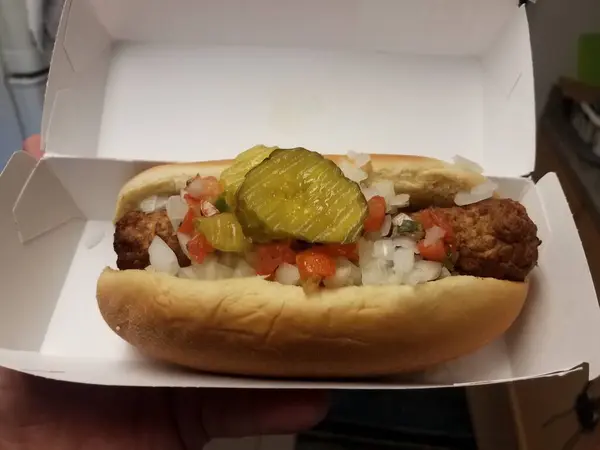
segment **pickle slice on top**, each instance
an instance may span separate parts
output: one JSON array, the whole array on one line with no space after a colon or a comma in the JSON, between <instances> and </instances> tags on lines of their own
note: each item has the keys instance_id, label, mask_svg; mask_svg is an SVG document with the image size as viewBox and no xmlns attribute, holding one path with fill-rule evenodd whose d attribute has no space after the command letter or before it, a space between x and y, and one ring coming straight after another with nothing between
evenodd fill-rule
<instances>
[{"instance_id":1,"label":"pickle slice on top","mask_svg":"<svg viewBox=\"0 0 600 450\"><path fill-rule=\"evenodd\" d=\"M303 148L273 150L269 157L247 173L245 178L237 193L237 213L245 234L257 241L276 239L292 238L309 242L332 243L348 243L355 242L361 233L367 212L367 203L358 184L346 178L340 168L333 162L316 153Z\"/></svg>"},{"instance_id":2,"label":"pickle slice on top","mask_svg":"<svg viewBox=\"0 0 600 450\"><path fill-rule=\"evenodd\" d=\"M263 145L257 145L239 154L234 160L231 166L225 169L222 173L220 179L224 186L224 192L225 200L230 207L235 207L236 198L236 194L244 179L247 173L259 164L271 154L277 147L267 147Z\"/></svg>"}]
</instances>

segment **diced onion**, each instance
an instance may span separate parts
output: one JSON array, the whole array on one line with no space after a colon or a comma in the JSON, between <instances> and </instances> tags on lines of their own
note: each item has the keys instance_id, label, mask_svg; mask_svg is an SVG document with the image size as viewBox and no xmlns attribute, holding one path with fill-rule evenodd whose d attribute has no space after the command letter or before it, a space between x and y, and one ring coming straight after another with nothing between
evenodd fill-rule
<instances>
[{"instance_id":1,"label":"diced onion","mask_svg":"<svg viewBox=\"0 0 600 450\"><path fill-rule=\"evenodd\" d=\"M329 288L338 288L360 284L362 276L360 269L346 258L336 258L336 272L334 276L323 279L324 285Z\"/></svg>"},{"instance_id":2,"label":"diced onion","mask_svg":"<svg viewBox=\"0 0 600 450\"><path fill-rule=\"evenodd\" d=\"M166 211L174 230L178 229L186 215L188 211L188 206L186 202L182 200L180 196L176 195L168 198L166 206Z\"/></svg>"},{"instance_id":3,"label":"diced onion","mask_svg":"<svg viewBox=\"0 0 600 450\"><path fill-rule=\"evenodd\" d=\"M168 198L167 196L158 196L156 202L155 210L159 210L166 209Z\"/></svg>"},{"instance_id":4,"label":"diced onion","mask_svg":"<svg viewBox=\"0 0 600 450\"><path fill-rule=\"evenodd\" d=\"M375 241L380 239L381 237L381 235L379 231L374 231L376 232L368 232L363 235L364 238L371 241Z\"/></svg>"},{"instance_id":5,"label":"diced onion","mask_svg":"<svg viewBox=\"0 0 600 450\"><path fill-rule=\"evenodd\" d=\"M370 262L366 266L361 266L362 278L362 285L384 285L390 283L390 279L393 274L387 265L385 261L375 259Z\"/></svg>"},{"instance_id":6,"label":"diced onion","mask_svg":"<svg viewBox=\"0 0 600 450\"><path fill-rule=\"evenodd\" d=\"M380 229L380 233L382 237L388 236L391 230L392 223L392 219L390 215L385 215L385 216L384 220Z\"/></svg>"},{"instance_id":7,"label":"diced onion","mask_svg":"<svg viewBox=\"0 0 600 450\"><path fill-rule=\"evenodd\" d=\"M233 269L235 269L238 264L238 261L240 258L238 254L227 252L223 252L219 257L219 263L220 263Z\"/></svg>"},{"instance_id":8,"label":"diced onion","mask_svg":"<svg viewBox=\"0 0 600 450\"><path fill-rule=\"evenodd\" d=\"M365 166L370 160L370 155L362 153L357 153L349 150L348 154L348 158L352 161L355 166L360 168L361 167Z\"/></svg>"},{"instance_id":9,"label":"diced onion","mask_svg":"<svg viewBox=\"0 0 600 450\"><path fill-rule=\"evenodd\" d=\"M487 195L491 197L494 192L498 189L498 185L492 181L488 179L484 182L474 187L471 191L472 194L477 195Z\"/></svg>"},{"instance_id":10,"label":"diced onion","mask_svg":"<svg viewBox=\"0 0 600 450\"><path fill-rule=\"evenodd\" d=\"M300 274L298 269L296 266L286 263L282 263L277 269L275 273L275 277L276 281L282 284L289 285L297 285L300 280Z\"/></svg>"},{"instance_id":11,"label":"diced onion","mask_svg":"<svg viewBox=\"0 0 600 450\"><path fill-rule=\"evenodd\" d=\"M214 269L215 279L223 279L232 278L233 276L234 270L231 268L222 264L218 263L217 263L213 265ZM211 274L211 272L209 272L209 277ZM213 279L212 277L209 279Z\"/></svg>"},{"instance_id":12,"label":"diced onion","mask_svg":"<svg viewBox=\"0 0 600 450\"><path fill-rule=\"evenodd\" d=\"M498 185L490 180L486 180L486 181L468 191L464 191L457 193L454 200L456 205L463 206L475 203L491 198L498 187Z\"/></svg>"},{"instance_id":13,"label":"diced onion","mask_svg":"<svg viewBox=\"0 0 600 450\"><path fill-rule=\"evenodd\" d=\"M389 261L393 260L395 248L393 240L389 239L382 239L374 242L373 252L373 256L378 259L389 260Z\"/></svg>"},{"instance_id":14,"label":"diced onion","mask_svg":"<svg viewBox=\"0 0 600 450\"><path fill-rule=\"evenodd\" d=\"M194 266L190 266L181 268L180 269L178 273L177 276L181 278L192 279L197 279L197 278Z\"/></svg>"},{"instance_id":15,"label":"diced onion","mask_svg":"<svg viewBox=\"0 0 600 450\"><path fill-rule=\"evenodd\" d=\"M360 238L358 242L359 263L361 266L369 263L373 258L374 243L375 242Z\"/></svg>"},{"instance_id":16,"label":"diced onion","mask_svg":"<svg viewBox=\"0 0 600 450\"><path fill-rule=\"evenodd\" d=\"M156 271L176 275L180 268L178 262L177 257L171 248L167 245L163 239L156 235L152 241L148 249L150 264Z\"/></svg>"},{"instance_id":17,"label":"diced onion","mask_svg":"<svg viewBox=\"0 0 600 450\"><path fill-rule=\"evenodd\" d=\"M201 264L195 264L192 266L194 270L197 279L210 280L214 280L232 278L234 271L233 269L218 262L218 258L214 257L208 257L213 255L208 255Z\"/></svg>"},{"instance_id":18,"label":"diced onion","mask_svg":"<svg viewBox=\"0 0 600 450\"><path fill-rule=\"evenodd\" d=\"M400 247L394 253L394 272L399 275L401 274L403 276L410 272L415 264L415 253L411 249Z\"/></svg>"},{"instance_id":19,"label":"diced onion","mask_svg":"<svg viewBox=\"0 0 600 450\"><path fill-rule=\"evenodd\" d=\"M410 249L400 247L394 252L393 261L394 266L393 266L395 274L400 278L404 278L406 275L412 271L415 264L415 257L414 252Z\"/></svg>"},{"instance_id":20,"label":"diced onion","mask_svg":"<svg viewBox=\"0 0 600 450\"><path fill-rule=\"evenodd\" d=\"M395 247L400 247L411 250L414 253L419 253L417 247L416 241L410 238L411 237L402 236L400 237L394 238L393 241Z\"/></svg>"},{"instance_id":21,"label":"diced onion","mask_svg":"<svg viewBox=\"0 0 600 450\"><path fill-rule=\"evenodd\" d=\"M234 270L233 275L234 277L238 278L251 277L256 275L256 272L244 259L240 258Z\"/></svg>"},{"instance_id":22,"label":"diced onion","mask_svg":"<svg viewBox=\"0 0 600 450\"><path fill-rule=\"evenodd\" d=\"M403 208L408 206L410 201L410 197L409 194L398 194L391 198L389 203L391 207Z\"/></svg>"},{"instance_id":23,"label":"diced onion","mask_svg":"<svg viewBox=\"0 0 600 450\"><path fill-rule=\"evenodd\" d=\"M480 174L484 172L483 168L480 165L473 161L463 157L459 155L455 155L453 159L455 165L459 167L473 172L480 173Z\"/></svg>"},{"instance_id":24,"label":"diced onion","mask_svg":"<svg viewBox=\"0 0 600 450\"><path fill-rule=\"evenodd\" d=\"M438 278L441 274L442 264L438 262L424 260L420 260L415 262L413 270L403 279L405 283L413 286L419 284L434 280Z\"/></svg>"},{"instance_id":25,"label":"diced onion","mask_svg":"<svg viewBox=\"0 0 600 450\"><path fill-rule=\"evenodd\" d=\"M187 186L185 189L191 196L196 198L200 198L204 193L205 188L204 183L201 177L195 177Z\"/></svg>"},{"instance_id":26,"label":"diced onion","mask_svg":"<svg viewBox=\"0 0 600 450\"><path fill-rule=\"evenodd\" d=\"M364 196L367 201L376 196L379 195L379 192L375 189L371 187L361 187L362 192Z\"/></svg>"},{"instance_id":27,"label":"diced onion","mask_svg":"<svg viewBox=\"0 0 600 450\"><path fill-rule=\"evenodd\" d=\"M183 252L188 258L189 259L191 259L189 252L187 248L187 245L191 239L191 237L183 233L178 232L177 235L178 240L181 248Z\"/></svg>"},{"instance_id":28,"label":"diced onion","mask_svg":"<svg viewBox=\"0 0 600 450\"><path fill-rule=\"evenodd\" d=\"M145 213L151 213L158 210L165 208L167 201L168 197L162 196L153 195L141 201L139 205L140 210Z\"/></svg>"},{"instance_id":29,"label":"diced onion","mask_svg":"<svg viewBox=\"0 0 600 450\"><path fill-rule=\"evenodd\" d=\"M213 264L218 262L218 257L216 254L212 253L207 255L203 259L202 263L198 263L194 260L192 260L192 265L197 266L208 265Z\"/></svg>"},{"instance_id":30,"label":"diced onion","mask_svg":"<svg viewBox=\"0 0 600 450\"><path fill-rule=\"evenodd\" d=\"M357 183L360 183L368 178L368 174L361 169L353 165L346 161L342 161L339 166L342 171L347 178Z\"/></svg>"},{"instance_id":31,"label":"diced onion","mask_svg":"<svg viewBox=\"0 0 600 450\"><path fill-rule=\"evenodd\" d=\"M139 207L140 210L145 213L150 213L155 211L156 202L157 200L157 196L155 195L145 199L140 202Z\"/></svg>"},{"instance_id":32,"label":"diced onion","mask_svg":"<svg viewBox=\"0 0 600 450\"><path fill-rule=\"evenodd\" d=\"M428 247L434 244L445 236L446 232L441 228L437 226L434 226L426 230L426 234L424 240L424 246Z\"/></svg>"},{"instance_id":33,"label":"diced onion","mask_svg":"<svg viewBox=\"0 0 600 450\"><path fill-rule=\"evenodd\" d=\"M200 208L203 216L208 217L215 216L213 215L219 214L220 211L211 203L207 201L202 201Z\"/></svg>"},{"instance_id":34,"label":"diced onion","mask_svg":"<svg viewBox=\"0 0 600 450\"><path fill-rule=\"evenodd\" d=\"M451 272L446 267L442 267L440 275L440 278L446 278L452 276Z\"/></svg>"},{"instance_id":35,"label":"diced onion","mask_svg":"<svg viewBox=\"0 0 600 450\"><path fill-rule=\"evenodd\" d=\"M385 200L387 208L389 209L391 208L390 204L392 200L395 196L395 192L394 183L390 180L382 180L374 182L370 187L374 189L379 193L378 195L382 196Z\"/></svg>"},{"instance_id":36,"label":"diced onion","mask_svg":"<svg viewBox=\"0 0 600 450\"><path fill-rule=\"evenodd\" d=\"M407 214L401 213L397 215L392 219L392 223L397 226L401 226L402 224L405 220L412 221L412 219Z\"/></svg>"}]
</instances>

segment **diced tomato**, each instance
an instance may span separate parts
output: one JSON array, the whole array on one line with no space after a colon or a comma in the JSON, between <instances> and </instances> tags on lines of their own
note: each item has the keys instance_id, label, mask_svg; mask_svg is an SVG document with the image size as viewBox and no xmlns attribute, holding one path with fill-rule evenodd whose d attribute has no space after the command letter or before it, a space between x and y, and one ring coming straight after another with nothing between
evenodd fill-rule
<instances>
[{"instance_id":1,"label":"diced tomato","mask_svg":"<svg viewBox=\"0 0 600 450\"><path fill-rule=\"evenodd\" d=\"M205 177L197 176L188 182L186 189L186 195L188 195L192 198L198 200L206 200L212 203L214 203L223 192L223 187L217 178L212 176Z\"/></svg>"},{"instance_id":2,"label":"diced tomato","mask_svg":"<svg viewBox=\"0 0 600 450\"><path fill-rule=\"evenodd\" d=\"M336 271L335 259L319 250L310 249L300 253L296 257L296 263L300 273L301 279L305 280L309 279L329 277L335 275Z\"/></svg>"},{"instance_id":3,"label":"diced tomato","mask_svg":"<svg viewBox=\"0 0 600 450\"><path fill-rule=\"evenodd\" d=\"M386 207L385 199L380 196L373 196L368 202L368 214L367 218L364 223L364 228L365 232L372 232L379 231L385 219Z\"/></svg>"},{"instance_id":4,"label":"diced tomato","mask_svg":"<svg viewBox=\"0 0 600 450\"><path fill-rule=\"evenodd\" d=\"M193 221L196 216L193 210L190 208L187 213L178 230L178 232L189 235L193 235L195 230Z\"/></svg>"},{"instance_id":5,"label":"diced tomato","mask_svg":"<svg viewBox=\"0 0 600 450\"><path fill-rule=\"evenodd\" d=\"M435 226L440 227L445 233L444 238L444 242L452 248L454 244L454 235L452 227L446 220L444 216L430 209L422 210L418 215L418 221L422 224L424 229L426 230Z\"/></svg>"},{"instance_id":6,"label":"diced tomato","mask_svg":"<svg viewBox=\"0 0 600 450\"><path fill-rule=\"evenodd\" d=\"M441 239L428 246L426 245L424 240L422 240L417 243L417 247L422 257L427 260L440 262L444 262L447 256L447 252L446 247L443 240Z\"/></svg>"},{"instance_id":7,"label":"diced tomato","mask_svg":"<svg viewBox=\"0 0 600 450\"><path fill-rule=\"evenodd\" d=\"M199 264L203 262L205 258L208 253L214 252L214 249L202 233L198 233L188 242L187 247L188 251L192 259Z\"/></svg>"},{"instance_id":8,"label":"diced tomato","mask_svg":"<svg viewBox=\"0 0 600 450\"><path fill-rule=\"evenodd\" d=\"M321 251L330 256L335 257L344 257L352 261L358 261L359 257L357 244L327 244L317 248Z\"/></svg>"},{"instance_id":9,"label":"diced tomato","mask_svg":"<svg viewBox=\"0 0 600 450\"><path fill-rule=\"evenodd\" d=\"M255 269L258 275L272 275L282 263L294 264L296 260L296 254L291 247L291 243L288 241L283 241L267 244L257 245L256 252L257 259L256 257Z\"/></svg>"},{"instance_id":10,"label":"diced tomato","mask_svg":"<svg viewBox=\"0 0 600 450\"><path fill-rule=\"evenodd\" d=\"M191 194L185 193L184 198L187 203L189 207L193 211L196 216L202 216L209 217L216 214L220 212L215 206L215 205L205 198L199 198L193 197Z\"/></svg>"},{"instance_id":11,"label":"diced tomato","mask_svg":"<svg viewBox=\"0 0 600 450\"><path fill-rule=\"evenodd\" d=\"M200 198L193 197L193 196L187 193L184 195L184 199L187 203L189 207L193 211L196 216L201 216L202 214L202 205L204 201L204 199Z\"/></svg>"},{"instance_id":12,"label":"diced tomato","mask_svg":"<svg viewBox=\"0 0 600 450\"><path fill-rule=\"evenodd\" d=\"M214 203L223 192L224 191L223 187L217 178L212 176L202 178L204 189L204 193L203 195L207 201Z\"/></svg>"},{"instance_id":13,"label":"diced tomato","mask_svg":"<svg viewBox=\"0 0 600 450\"><path fill-rule=\"evenodd\" d=\"M433 211L432 212L429 208L419 212L417 218L418 216L418 220L422 225L425 230L431 228L436 225L436 224Z\"/></svg>"}]
</instances>

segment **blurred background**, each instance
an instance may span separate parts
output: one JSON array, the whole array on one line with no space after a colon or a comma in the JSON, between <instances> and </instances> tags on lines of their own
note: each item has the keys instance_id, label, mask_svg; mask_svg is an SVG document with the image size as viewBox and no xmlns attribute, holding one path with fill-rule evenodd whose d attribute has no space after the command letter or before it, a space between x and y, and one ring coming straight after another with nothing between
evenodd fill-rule
<instances>
[{"instance_id":1,"label":"blurred background","mask_svg":"<svg viewBox=\"0 0 600 450\"><path fill-rule=\"evenodd\" d=\"M600 416L595 383L586 391L585 374L575 373L568 376L497 386L417 391L337 392L334 396L334 406L326 421L313 430L291 439L214 443L213 449L282 450L423 449L452 449L585 450L600 449L600 430L595 428ZM548 172L557 172L565 191L581 236L597 291L600 285L600 0L539 0L527 3L534 63L538 128L538 144L536 170L531 176L536 180ZM53 42L60 15L62 0L0 0L0 170L26 137L39 132L44 94Z\"/></svg>"},{"instance_id":2,"label":"blurred background","mask_svg":"<svg viewBox=\"0 0 600 450\"><path fill-rule=\"evenodd\" d=\"M22 140L26 137L39 132L40 126L44 94L53 43L62 5L62 0L51 1L39 0L0 0L0 166L2 168L14 150L20 148Z\"/></svg>"}]
</instances>

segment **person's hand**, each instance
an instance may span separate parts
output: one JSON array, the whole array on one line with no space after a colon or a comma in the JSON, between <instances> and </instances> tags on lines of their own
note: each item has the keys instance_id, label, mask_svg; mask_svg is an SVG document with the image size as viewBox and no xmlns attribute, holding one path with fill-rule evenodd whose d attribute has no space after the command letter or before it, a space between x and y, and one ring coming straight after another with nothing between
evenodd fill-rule
<instances>
[{"instance_id":1,"label":"person's hand","mask_svg":"<svg viewBox=\"0 0 600 450\"><path fill-rule=\"evenodd\" d=\"M199 450L213 437L236 437L272 434L289 434L310 428L321 420L327 412L326 392L308 391L226 389L181 389L108 387L59 382L23 374L6 369L0 369L0 448L24 450Z\"/></svg>"},{"instance_id":2,"label":"person's hand","mask_svg":"<svg viewBox=\"0 0 600 450\"><path fill-rule=\"evenodd\" d=\"M322 420L328 409L327 393L320 391L257 390L233 389L182 389L105 387L52 381L0 368L0 448L27 450L41 449L50 450L143 450L199 450L212 438L295 433L309 428ZM28 139L23 146L24 150L36 157L41 157L39 136Z\"/></svg>"},{"instance_id":3,"label":"person's hand","mask_svg":"<svg viewBox=\"0 0 600 450\"><path fill-rule=\"evenodd\" d=\"M32 135L23 142L23 150L38 159L42 156L41 143L41 139L40 135Z\"/></svg>"}]
</instances>

